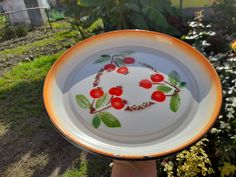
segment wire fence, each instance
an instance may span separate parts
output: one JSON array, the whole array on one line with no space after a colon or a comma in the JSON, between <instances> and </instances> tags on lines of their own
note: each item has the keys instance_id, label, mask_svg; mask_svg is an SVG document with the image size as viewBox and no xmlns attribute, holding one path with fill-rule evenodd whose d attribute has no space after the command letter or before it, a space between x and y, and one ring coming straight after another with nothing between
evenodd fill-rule
<instances>
[{"instance_id":1,"label":"wire fence","mask_svg":"<svg viewBox=\"0 0 236 177\"><path fill-rule=\"evenodd\" d=\"M30 12L38 10L44 10L45 14L46 14L46 18L50 28L52 31L52 27L51 22L49 16L49 9L46 7L32 7L34 8L19 9L21 10L7 11L3 10L0 14L0 16L4 16L6 20L6 21L10 26L11 27L13 32L16 38L17 36L17 35L15 31L16 31L14 25L11 20L10 17L11 14L15 14L23 12L27 12L29 16L29 14ZM35 19L38 17L33 18ZM32 22L32 20L29 21ZM36 15L38 14L33 14Z\"/></svg>"}]
</instances>

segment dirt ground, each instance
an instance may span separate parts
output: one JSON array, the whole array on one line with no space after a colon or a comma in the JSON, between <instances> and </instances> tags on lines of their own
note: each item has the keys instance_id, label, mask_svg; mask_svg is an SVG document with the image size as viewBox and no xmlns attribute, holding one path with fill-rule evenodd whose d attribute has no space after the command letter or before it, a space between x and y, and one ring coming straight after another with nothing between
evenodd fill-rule
<instances>
[{"instance_id":1,"label":"dirt ground","mask_svg":"<svg viewBox=\"0 0 236 177\"><path fill-rule=\"evenodd\" d=\"M64 139L56 130L50 122L47 114L45 111L42 98L42 94L44 78L37 79L33 82L29 81L27 83L27 77L23 81L19 79L14 86L8 89L0 89L0 172L0 176L19 177L32 177L61 176L106 177L110 176L110 169L109 164L111 160L82 151ZM4 55L0 55L0 79L3 75L3 74L10 70L21 61L30 61L41 55L49 55L64 50L69 47L76 41L65 39L58 44L51 44L41 47L35 47L34 49L20 55L12 54ZM41 31L39 30L24 37L4 42L0 44L0 52L7 49L13 49L19 46L26 45L51 36L56 32L48 31Z\"/></svg>"},{"instance_id":2,"label":"dirt ground","mask_svg":"<svg viewBox=\"0 0 236 177\"><path fill-rule=\"evenodd\" d=\"M75 39L73 38L69 39L67 38L61 39L54 43L50 43L50 39L45 45L38 46L34 46L34 42L42 41L51 38L57 34L61 32L65 31L65 29L53 29L53 31L46 28L40 28L33 31L29 32L27 36L10 40L6 41L0 43L0 77L4 73L8 71L14 66L18 63L22 61L29 61L34 59L38 57L38 56L45 55L54 54L60 51L63 51L69 48L74 44L75 44ZM27 50L23 52L17 52L9 53L5 54L1 53L1 51L15 49L20 46L24 46L27 45L32 45L29 50Z\"/></svg>"}]
</instances>

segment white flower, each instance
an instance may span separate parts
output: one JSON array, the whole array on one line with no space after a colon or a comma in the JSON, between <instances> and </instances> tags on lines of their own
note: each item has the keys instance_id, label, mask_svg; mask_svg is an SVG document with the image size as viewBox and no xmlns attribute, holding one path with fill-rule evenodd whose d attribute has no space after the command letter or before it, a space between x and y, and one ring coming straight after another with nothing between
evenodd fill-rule
<instances>
[{"instance_id":1,"label":"white flower","mask_svg":"<svg viewBox=\"0 0 236 177\"><path fill-rule=\"evenodd\" d=\"M212 128L210 132L213 134L215 134L221 132L221 130L214 128Z\"/></svg>"}]
</instances>

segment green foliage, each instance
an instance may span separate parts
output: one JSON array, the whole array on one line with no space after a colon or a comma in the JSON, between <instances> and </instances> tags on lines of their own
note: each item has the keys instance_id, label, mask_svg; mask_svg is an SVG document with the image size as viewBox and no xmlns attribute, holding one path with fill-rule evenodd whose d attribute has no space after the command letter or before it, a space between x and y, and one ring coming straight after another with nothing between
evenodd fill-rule
<instances>
[{"instance_id":1,"label":"green foliage","mask_svg":"<svg viewBox=\"0 0 236 177\"><path fill-rule=\"evenodd\" d=\"M42 94L44 78L48 71L51 66L61 53L57 54L48 56L43 56L38 58L33 61L29 62L20 63L10 71L0 78L0 110L1 118L10 126L14 124L19 124L19 120L25 122L26 119L36 117L41 118L44 113L44 109L42 97ZM28 136L33 133L34 130L29 129L23 131L22 127L22 132L24 136ZM48 122L42 122L41 126L48 126Z\"/></svg>"},{"instance_id":2,"label":"green foliage","mask_svg":"<svg viewBox=\"0 0 236 177\"><path fill-rule=\"evenodd\" d=\"M112 128L121 127L121 125L119 121L115 116L108 112L100 112L98 115L104 124L108 127Z\"/></svg>"},{"instance_id":3,"label":"green foliage","mask_svg":"<svg viewBox=\"0 0 236 177\"><path fill-rule=\"evenodd\" d=\"M178 164L177 171L177 176L186 177L191 177L198 176L198 174L205 176L209 174L214 173L214 171L211 167L211 163L209 158L205 151L203 149L206 145L204 141L208 141L207 139L203 139L197 143L196 144L196 145L191 147L190 150L185 150L178 154L176 158Z\"/></svg>"},{"instance_id":4,"label":"green foliage","mask_svg":"<svg viewBox=\"0 0 236 177\"><path fill-rule=\"evenodd\" d=\"M221 32L221 33L229 35L233 33L235 33L236 25L236 0L215 0L213 6L213 7L215 11L213 19L213 23L216 30Z\"/></svg>"},{"instance_id":5,"label":"green foliage","mask_svg":"<svg viewBox=\"0 0 236 177\"><path fill-rule=\"evenodd\" d=\"M206 6L211 4L211 1L209 0L183 0L183 8L200 7ZM180 0L171 0L171 2L172 2L174 6L179 7L180 5Z\"/></svg>"},{"instance_id":6,"label":"green foliage","mask_svg":"<svg viewBox=\"0 0 236 177\"><path fill-rule=\"evenodd\" d=\"M58 20L63 20L65 18L64 13L56 9L50 9L49 12L49 19L51 22L60 21Z\"/></svg>"},{"instance_id":7,"label":"green foliage","mask_svg":"<svg viewBox=\"0 0 236 177\"><path fill-rule=\"evenodd\" d=\"M28 27L24 25L17 25L13 27L8 25L7 25L1 29L0 32L0 40L4 41L5 40L9 40L14 38L26 36L28 32Z\"/></svg>"},{"instance_id":8,"label":"green foliage","mask_svg":"<svg viewBox=\"0 0 236 177\"><path fill-rule=\"evenodd\" d=\"M216 70L221 80L223 91L223 101L221 110L218 118L214 126L210 132L207 136L211 142L209 144L210 148L208 152L207 152L210 159L214 162L213 166L215 172L220 173L218 170L223 170L226 168L223 168L226 163L234 164L236 156L236 123L235 119L236 115L236 75L235 71L236 65L235 66L236 57L234 53L225 46L229 46L229 36L218 36L213 30L213 25L204 25L202 19L204 14L200 11L195 18L194 22L190 22L191 30L189 34L183 38L191 41L192 45L203 53L209 60ZM220 51L225 53L217 53ZM224 29L223 25L221 28ZM220 44L224 43L224 45Z\"/></svg>"},{"instance_id":9,"label":"green foliage","mask_svg":"<svg viewBox=\"0 0 236 177\"><path fill-rule=\"evenodd\" d=\"M66 171L63 175L63 177L82 177L87 175L88 169L88 163L85 159L84 161L81 161L81 162L78 169L76 168L71 169Z\"/></svg>"},{"instance_id":10,"label":"green foliage","mask_svg":"<svg viewBox=\"0 0 236 177\"><path fill-rule=\"evenodd\" d=\"M183 177L194 177L202 175L203 176L209 175L215 172L211 166L211 163L209 158L205 151L204 152L204 147L206 146L205 142L209 141L205 138L200 141L190 148L189 150L185 150L180 153L176 156L176 161L174 162L171 161L164 163L163 162L164 170L167 173L168 177L176 177L174 176ZM176 167L176 171L174 170Z\"/></svg>"},{"instance_id":11,"label":"green foliage","mask_svg":"<svg viewBox=\"0 0 236 177\"><path fill-rule=\"evenodd\" d=\"M7 21L5 16L1 15L0 18L0 29L1 27L6 25Z\"/></svg>"},{"instance_id":12,"label":"green foliage","mask_svg":"<svg viewBox=\"0 0 236 177\"><path fill-rule=\"evenodd\" d=\"M180 77L178 73L176 71L172 71L168 76L168 80L169 80L171 84L176 85L180 82Z\"/></svg>"},{"instance_id":13,"label":"green foliage","mask_svg":"<svg viewBox=\"0 0 236 177\"><path fill-rule=\"evenodd\" d=\"M236 65L235 66L236 57L234 53L228 52L224 54L220 54L209 56L209 58L219 75L221 80L223 91L223 101L221 111L216 123L215 122L214 128L211 129L211 133L209 136L214 143L215 144L211 144L213 149L217 149L217 153L211 152L212 158L217 159L218 166L224 166L224 162L235 164L236 154L236 123L235 119L236 115L236 75L235 71Z\"/></svg>"},{"instance_id":14,"label":"green foliage","mask_svg":"<svg viewBox=\"0 0 236 177\"><path fill-rule=\"evenodd\" d=\"M179 108L181 100L180 95L179 94L175 94L175 95L171 97L170 104L170 108L173 112L177 112Z\"/></svg>"},{"instance_id":15,"label":"green foliage","mask_svg":"<svg viewBox=\"0 0 236 177\"><path fill-rule=\"evenodd\" d=\"M159 85L157 88L157 90L162 91L162 92L167 93L171 91L173 89L171 87L164 85Z\"/></svg>"},{"instance_id":16,"label":"green foliage","mask_svg":"<svg viewBox=\"0 0 236 177\"><path fill-rule=\"evenodd\" d=\"M108 94L106 92L103 96L98 99L97 98L96 104L96 108L99 108L105 105L107 102L109 98Z\"/></svg>"},{"instance_id":17,"label":"green foliage","mask_svg":"<svg viewBox=\"0 0 236 177\"><path fill-rule=\"evenodd\" d=\"M88 24L88 20L89 16L85 14L88 13L89 13L90 9L87 9L85 10L77 5L71 5L71 3L68 3L67 8L65 12L65 16L70 18L66 18L67 20L71 25L72 29L79 31L79 32L83 39L84 39L92 35L93 33L94 32L99 31L104 28L102 20L100 18L94 19L90 22Z\"/></svg>"},{"instance_id":18,"label":"green foliage","mask_svg":"<svg viewBox=\"0 0 236 177\"><path fill-rule=\"evenodd\" d=\"M99 115L95 115L95 116L92 121L93 126L96 128L98 128L99 127L101 123L101 119L100 119Z\"/></svg>"},{"instance_id":19,"label":"green foliage","mask_svg":"<svg viewBox=\"0 0 236 177\"><path fill-rule=\"evenodd\" d=\"M217 33L211 24L205 24L203 20L204 16L204 10L200 10L202 11L195 12L195 17L193 21L189 22L189 29L190 29L187 35L181 37L181 39L191 44L191 45L202 53L206 55L210 53L211 52L217 53L220 52L224 52L228 50L229 48L224 38Z\"/></svg>"},{"instance_id":20,"label":"green foliage","mask_svg":"<svg viewBox=\"0 0 236 177\"><path fill-rule=\"evenodd\" d=\"M60 43L62 41L66 39L71 39L75 40L74 43L76 42L76 36L78 36L76 31L72 31L66 32L68 31L64 31L62 32L56 33L55 32L53 36L48 36L50 37L41 40L35 41L35 42L24 45L19 46L15 48L3 50L4 51L0 51L0 55L4 56L5 55L11 54L14 55L21 55L26 52L32 50L36 47L41 47L46 46L50 44L56 43Z\"/></svg>"},{"instance_id":21,"label":"green foliage","mask_svg":"<svg viewBox=\"0 0 236 177\"><path fill-rule=\"evenodd\" d=\"M111 56L109 55L101 55L100 58L99 58L93 63L101 63L109 61L111 58Z\"/></svg>"},{"instance_id":22,"label":"green foliage","mask_svg":"<svg viewBox=\"0 0 236 177\"><path fill-rule=\"evenodd\" d=\"M117 29L146 29L163 32L171 34L178 34L179 32L167 22L166 16L171 15L177 15L177 10L172 7L170 0L126 0L78 0L78 6L76 11L76 7L70 8L74 10L68 10L67 15L73 16L76 20L80 27L86 29L98 19L102 19L105 31L109 31ZM80 13L77 12L80 11Z\"/></svg>"},{"instance_id":23,"label":"green foliage","mask_svg":"<svg viewBox=\"0 0 236 177\"><path fill-rule=\"evenodd\" d=\"M91 106L91 104L87 97L83 95L76 95L76 99L77 103L80 107L80 108L85 109L89 109Z\"/></svg>"},{"instance_id":24,"label":"green foliage","mask_svg":"<svg viewBox=\"0 0 236 177\"><path fill-rule=\"evenodd\" d=\"M221 172L221 177L230 176L234 175L236 171L236 166L231 164L232 163L224 162L224 164L221 168L220 166L219 169Z\"/></svg>"},{"instance_id":25,"label":"green foliage","mask_svg":"<svg viewBox=\"0 0 236 177\"><path fill-rule=\"evenodd\" d=\"M235 71L236 65L235 66L236 56L234 52L225 46L229 46L231 37L228 35L224 37L223 32L220 36L217 32L214 32L214 25L204 24L203 17L203 11L199 11L196 15L195 19L191 22L189 22L190 32L182 38L203 53L207 57L218 73L221 80L223 91L223 102L219 117L207 137L210 140L192 147L187 151L183 151L175 157L168 157L173 159L167 163L164 159L164 171L166 171L169 177L178 176L216 176L212 173L214 169L216 174L221 174L221 176L228 176L232 177L235 176L236 142L236 123L235 119L236 115L236 75ZM185 86L185 83L180 83L179 86ZM221 30L225 29L222 25ZM208 146L203 149L206 144ZM223 52L225 53L219 53L219 51ZM212 164L211 166L210 160Z\"/></svg>"}]
</instances>

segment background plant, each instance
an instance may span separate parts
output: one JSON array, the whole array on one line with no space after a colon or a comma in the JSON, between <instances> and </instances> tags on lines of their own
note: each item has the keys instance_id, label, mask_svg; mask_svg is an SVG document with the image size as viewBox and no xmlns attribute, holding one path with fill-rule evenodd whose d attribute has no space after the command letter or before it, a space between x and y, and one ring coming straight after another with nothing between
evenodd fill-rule
<instances>
[{"instance_id":1,"label":"background plant","mask_svg":"<svg viewBox=\"0 0 236 177\"><path fill-rule=\"evenodd\" d=\"M9 25L8 25L4 26L4 27L0 29L0 41L2 41L12 39L14 38L26 36L29 30L27 26L23 25L17 25L13 27Z\"/></svg>"},{"instance_id":2,"label":"background plant","mask_svg":"<svg viewBox=\"0 0 236 177\"><path fill-rule=\"evenodd\" d=\"M60 11L56 9L50 9L49 14L49 20L52 22L62 20L65 18L64 13L63 11Z\"/></svg>"},{"instance_id":3,"label":"background plant","mask_svg":"<svg viewBox=\"0 0 236 177\"><path fill-rule=\"evenodd\" d=\"M189 22L189 27L190 31L187 35L182 37L182 39L188 42L207 57L216 70L221 80L223 91L223 101L221 110L217 120L214 126L206 136L209 141L200 142L202 148L195 149L199 144L194 145L187 151L183 151L177 155L166 160L172 159L168 163L164 163L164 169L169 176L183 176L187 173L190 176L222 176L220 177L228 176L232 177L235 176L236 167L235 163L236 153L236 102L236 55L230 47L230 38L228 37L232 33L228 33L220 38L225 44L218 44L219 46L215 45L216 41L212 39L217 39L218 35L214 30L215 30L214 26L204 21L203 20L204 13L201 11L195 14L196 16L193 21ZM203 169L196 169L197 165L198 164L202 165ZM208 167L202 164L208 162ZM193 166L195 159L196 161L195 167ZM212 173L214 169L215 174ZM185 173L180 173L181 171Z\"/></svg>"},{"instance_id":4,"label":"background plant","mask_svg":"<svg viewBox=\"0 0 236 177\"><path fill-rule=\"evenodd\" d=\"M213 6L214 11L213 22L215 28L221 33L225 35L228 34L235 33L236 25L236 0L215 0Z\"/></svg>"},{"instance_id":5,"label":"background plant","mask_svg":"<svg viewBox=\"0 0 236 177\"><path fill-rule=\"evenodd\" d=\"M214 173L214 170L212 169L210 160L204 149L205 146L207 145L204 143L208 141L208 139L204 138L193 146L188 150L185 150L178 154L177 154L176 158L173 162L168 160L163 162L162 165L164 166L164 170L167 173L168 177L176 177L174 176L183 177L193 177L201 175L204 176Z\"/></svg>"},{"instance_id":6,"label":"background plant","mask_svg":"<svg viewBox=\"0 0 236 177\"><path fill-rule=\"evenodd\" d=\"M155 31L164 32L169 34L178 35L180 34L179 30L172 26L173 23L177 24L176 21L182 23L182 21L176 17L180 15L177 9L171 6L171 2L168 0L134 0L77 0L77 7L73 7L74 11L71 9L68 14L72 15L72 16L80 21L80 26L86 28L99 19L102 20L105 31L109 31L119 29L146 29ZM175 17L174 21L169 17ZM180 29L181 25L176 26Z\"/></svg>"}]
</instances>

